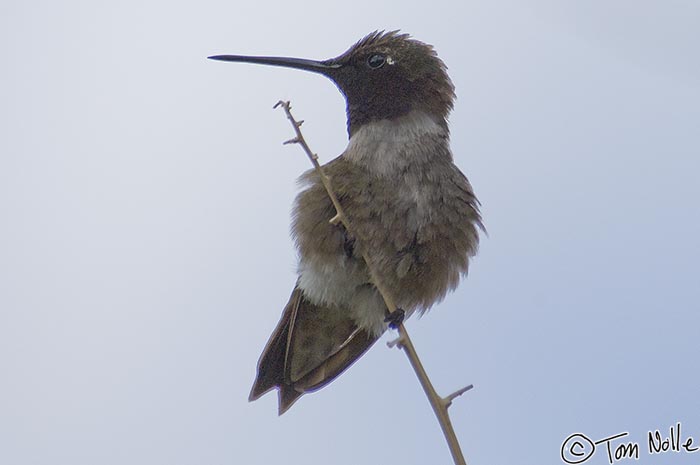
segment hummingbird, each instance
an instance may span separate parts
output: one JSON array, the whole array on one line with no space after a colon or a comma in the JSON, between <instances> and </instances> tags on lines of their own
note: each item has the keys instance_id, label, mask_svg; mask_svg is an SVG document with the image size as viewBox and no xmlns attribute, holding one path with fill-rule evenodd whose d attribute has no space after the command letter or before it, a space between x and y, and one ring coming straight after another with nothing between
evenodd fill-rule
<instances>
[{"instance_id":1,"label":"hummingbird","mask_svg":"<svg viewBox=\"0 0 700 465\"><path fill-rule=\"evenodd\" d=\"M291 232L298 252L297 281L280 319L259 359L256 378L249 396L250 402L277 388L280 415L287 411L301 395L323 388L362 356L390 326L394 328L413 313L422 314L458 285L478 247L480 231L484 231L478 201L467 178L454 163L449 141L448 115L453 108L455 92L446 67L431 46L399 31L375 31L363 38L338 57L321 61L286 57L220 55L208 57L215 60L279 66L318 73L331 79L346 99L348 146L341 155L322 166L357 238L350 235L343 225L328 222L336 213L317 172L310 170L300 177L301 190L293 204ZM371 264L399 310L389 315L386 304L371 279L362 252L371 257Z\"/></svg>"}]
</instances>

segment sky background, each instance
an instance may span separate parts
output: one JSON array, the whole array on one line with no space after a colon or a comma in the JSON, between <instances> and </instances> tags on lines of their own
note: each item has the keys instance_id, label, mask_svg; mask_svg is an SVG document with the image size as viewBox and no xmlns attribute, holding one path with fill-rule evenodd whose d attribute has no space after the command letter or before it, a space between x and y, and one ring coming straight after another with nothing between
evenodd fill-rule
<instances>
[{"instance_id":1,"label":"sky background","mask_svg":"<svg viewBox=\"0 0 700 465\"><path fill-rule=\"evenodd\" d=\"M271 108L278 99L290 99L312 147L326 161L341 153L347 141L343 98L328 79L300 71L207 61L205 56L224 53L287 55L321 59L335 57L373 29L400 29L434 46L448 66L459 96L451 120L454 158L476 188L488 232L466 282L426 316L406 325L437 389L444 395L471 382L475 387L452 405L451 417L469 464L557 464L563 439L579 431L594 441L625 431L640 447L640 464L697 464L700 454L648 455L646 433L682 422L682 434L700 443L699 307L700 297L700 59L700 3L691 0L493 1L312 2L4 1L0 10L0 463L11 465L212 464L451 464L438 424L403 353L385 346L390 334L329 387L301 399L287 414L278 418L275 394L247 403L259 354L277 321L295 281L295 255L288 231L296 177L310 166L299 147L280 145L293 134L283 112ZM602 445L586 464L608 464Z\"/></svg>"}]
</instances>

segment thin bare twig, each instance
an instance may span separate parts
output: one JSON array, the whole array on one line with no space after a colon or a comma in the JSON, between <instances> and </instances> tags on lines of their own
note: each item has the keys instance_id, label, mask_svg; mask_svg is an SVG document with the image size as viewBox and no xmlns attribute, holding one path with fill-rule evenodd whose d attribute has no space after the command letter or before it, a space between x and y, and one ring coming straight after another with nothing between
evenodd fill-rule
<instances>
[{"instance_id":1,"label":"thin bare twig","mask_svg":"<svg viewBox=\"0 0 700 465\"><path fill-rule=\"evenodd\" d=\"M439 396L433 386L421 362L405 327L402 323L398 328L399 337L388 343L389 347L397 346L405 352L427 396L444 434L454 461L456 465L467 465L448 414L448 409L454 399L472 388L472 385L467 386L444 398ZM362 238L358 237L347 218L332 188L330 180L325 174L316 154L310 149L300 129L303 120L298 121L292 116L290 101L279 101L273 108L282 107L295 130L296 137L285 142L285 144L299 144L303 149L318 173L324 187L336 210L336 215L328 221L333 224L342 223L347 231L358 243L362 244ZM396 305L377 274L372 264L371 258L365 248L359 247L362 252L362 257L367 266L372 282L383 298L390 314L398 310Z\"/></svg>"}]
</instances>

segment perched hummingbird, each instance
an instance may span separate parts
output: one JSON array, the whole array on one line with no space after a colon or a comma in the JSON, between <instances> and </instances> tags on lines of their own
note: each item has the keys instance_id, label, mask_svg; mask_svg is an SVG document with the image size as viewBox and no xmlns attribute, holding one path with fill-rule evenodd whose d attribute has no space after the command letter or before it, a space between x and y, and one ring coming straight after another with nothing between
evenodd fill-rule
<instances>
[{"instance_id":1,"label":"perched hummingbird","mask_svg":"<svg viewBox=\"0 0 700 465\"><path fill-rule=\"evenodd\" d=\"M455 98L454 87L443 64L431 46L396 31L371 33L338 57L322 61L293 58L226 55L208 57L216 60L265 64L311 71L329 77L346 97L349 144L343 153L323 167L358 239L350 236L343 226L329 223L336 212L316 172L311 170L300 177L304 186L293 207L292 232L299 254L298 279L279 322L259 359L257 376L248 399L252 401L274 388L278 389L280 416L302 395L325 386L344 371L375 343L390 325L398 325L405 314L422 313L456 287L478 248L479 229L483 230L476 197L466 176L453 164L447 119ZM364 248L384 285L400 310L389 317L387 307L370 278L360 247Z\"/></svg>"}]
</instances>

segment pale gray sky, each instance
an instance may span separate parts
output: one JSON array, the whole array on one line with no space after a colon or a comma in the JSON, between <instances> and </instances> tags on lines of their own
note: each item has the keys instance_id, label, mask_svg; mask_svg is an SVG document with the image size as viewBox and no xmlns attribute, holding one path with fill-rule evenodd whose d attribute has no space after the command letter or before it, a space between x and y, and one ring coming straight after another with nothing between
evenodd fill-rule
<instances>
[{"instance_id":1,"label":"pale gray sky","mask_svg":"<svg viewBox=\"0 0 700 465\"><path fill-rule=\"evenodd\" d=\"M425 317L407 324L436 388L445 394L465 384L476 384L450 411L469 464L556 464L564 438L579 431L596 440L624 431L641 446L640 464L696 464L700 453L651 456L646 452L646 432L682 422L684 434L700 439L700 377L698 373L700 226L700 60L700 4L695 1L585 1L281 2L10 2L0 5L0 222L0 463L18 465L451 463L437 423L404 355L380 343L327 389L305 397L278 419L274 394L248 404L257 359L285 304L294 282L295 257L287 227L296 177L310 166L299 148L280 145L292 132L282 112L271 110L278 98L291 99L309 142L325 161L337 156L346 144L344 102L330 80L297 71L207 61L206 55L230 53L332 58L373 29L401 29L434 46L449 67L459 96L451 121L454 157L476 187L489 233L467 281ZM600 448L587 464L609 463Z\"/></svg>"}]
</instances>

